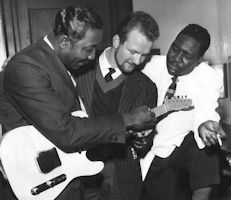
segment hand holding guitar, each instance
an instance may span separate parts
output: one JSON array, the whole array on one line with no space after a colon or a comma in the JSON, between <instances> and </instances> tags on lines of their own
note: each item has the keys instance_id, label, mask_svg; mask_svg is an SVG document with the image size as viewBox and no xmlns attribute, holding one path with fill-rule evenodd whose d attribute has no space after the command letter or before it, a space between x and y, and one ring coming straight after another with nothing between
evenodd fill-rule
<instances>
[{"instance_id":1,"label":"hand holding guitar","mask_svg":"<svg viewBox=\"0 0 231 200\"><path fill-rule=\"evenodd\" d=\"M150 129L148 128L154 127L156 121L155 113L150 110L147 106L141 106L128 113L125 113L122 115L127 129L128 130L128 134L130 133L129 130L131 130L136 131Z\"/></svg>"},{"instance_id":2,"label":"hand holding guitar","mask_svg":"<svg viewBox=\"0 0 231 200\"><path fill-rule=\"evenodd\" d=\"M139 131L131 131L133 130L128 131L130 136L131 136L130 141L133 158L135 159L138 157L144 157L149 150L151 149L155 132L155 128L154 125L151 129ZM173 99L169 99L165 100L163 104L157 107L150 109L149 110L154 113L155 113L155 117L163 116L164 115L173 112L183 110L192 110L193 108L191 99L184 99L177 98Z\"/></svg>"},{"instance_id":3,"label":"hand holding guitar","mask_svg":"<svg viewBox=\"0 0 231 200\"><path fill-rule=\"evenodd\" d=\"M153 142L153 138L155 134L155 130L151 129L147 130L140 132L135 133L131 139L131 148L133 148L132 152L133 154L133 158L139 157L140 158L145 157L145 156L150 150L152 146Z\"/></svg>"}]
</instances>

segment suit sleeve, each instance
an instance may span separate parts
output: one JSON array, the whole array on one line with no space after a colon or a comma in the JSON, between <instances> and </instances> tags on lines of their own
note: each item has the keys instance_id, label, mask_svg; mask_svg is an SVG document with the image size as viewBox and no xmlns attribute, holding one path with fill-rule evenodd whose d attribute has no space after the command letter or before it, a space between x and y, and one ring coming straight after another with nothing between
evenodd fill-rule
<instances>
[{"instance_id":1,"label":"suit sleeve","mask_svg":"<svg viewBox=\"0 0 231 200\"><path fill-rule=\"evenodd\" d=\"M42 68L33 59L26 57L17 61L13 59L6 68L4 82L4 88L7 97L10 102L17 110L29 123L33 125L46 137L61 149L68 152L84 150L96 144L101 143L115 142L124 143L125 141L125 125L121 116L120 115L110 116L102 116L94 118L84 118L74 117L70 114L77 109L76 100L73 93L64 86L60 80L53 81L51 77L52 75Z\"/></svg>"},{"instance_id":2,"label":"suit sleeve","mask_svg":"<svg viewBox=\"0 0 231 200\"><path fill-rule=\"evenodd\" d=\"M194 112L193 129L194 133L194 137L200 149L204 148L205 146L199 135L198 131L198 127L203 123L209 120L215 121L219 122L220 118L220 117L216 110L218 106L218 99L220 96L223 87L216 75L213 69L209 69L207 73L206 74L206 79L201 74L201 79L203 79L203 81L198 81L200 84L200 91L201 89L200 95L196 96L197 97L193 101L195 107ZM204 75L206 73L200 73Z\"/></svg>"}]
</instances>

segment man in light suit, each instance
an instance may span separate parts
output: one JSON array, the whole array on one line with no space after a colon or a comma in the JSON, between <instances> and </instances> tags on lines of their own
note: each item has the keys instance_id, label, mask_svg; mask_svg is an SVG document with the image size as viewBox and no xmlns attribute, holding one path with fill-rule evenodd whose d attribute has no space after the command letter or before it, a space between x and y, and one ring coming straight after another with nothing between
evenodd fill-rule
<instances>
[{"instance_id":1,"label":"man in light suit","mask_svg":"<svg viewBox=\"0 0 231 200\"><path fill-rule=\"evenodd\" d=\"M156 106L157 98L157 90L155 84L146 76L138 70L138 66L143 62L152 49L154 42L159 37L159 30L158 25L154 19L148 14L140 11L136 11L129 14L120 24L112 40L112 46L105 49L100 56L96 58L93 62L89 64L89 69L77 78L77 87L86 108L88 115L96 117L103 114L111 115L130 111L136 107L145 104L152 108ZM92 200L100 199L109 200L115 199L120 200L135 200L139 198L142 182L139 162L139 158L134 155L135 152L131 145L107 145L94 147L94 153L101 155L105 162L105 167L102 178L96 175L95 180L90 177L85 183L85 199ZM114 71L110 80L107 79L110 69ZM127 143L139 142L135 138L131 141L127 141ZM148 148L146 143L139 147Z\"/></svg>"},{"instance_id":2,"label":"man in light suit","mask_svg":"<svg viewBox=\"0 0 231 200\"><path fill-rule=\"evenodd\" d=\"M69 7L60 11L56 17L53 32L35 44L30 46L16 54L9 62L1 75L0 106L0 122L5 132L24 125L32 125L40 131L45 137L62 150L66 152L73 152L86 150L90 147L100 143L125 143L126 137L129 137L129 130L146 128L154 125L155 115L149 111L148 106L143 106L128 113L90 118L81 118L72 116L72 112L78 110L82 109L76 89L75 84L69 72L70 69L77 69L85 65L89 60L94 59L96 47L100 43L102 36L102 21L96 12L89 8L75 8ZM81 182L75 178L64 190L58 197L57 200L66 200L81 199ZM3 198L8 199L8 197Z\"/></svg>"}]
</instances>

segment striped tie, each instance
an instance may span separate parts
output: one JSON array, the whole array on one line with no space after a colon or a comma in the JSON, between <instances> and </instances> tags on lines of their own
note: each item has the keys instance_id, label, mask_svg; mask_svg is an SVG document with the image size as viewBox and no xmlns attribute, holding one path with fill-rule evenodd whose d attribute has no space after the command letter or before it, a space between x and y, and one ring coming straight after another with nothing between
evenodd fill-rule
<instances>
[{"instance_id":1,"label":"striped tie","mask_svg":"<svg viewBox=\"0 0 231 200\"><path fill-rule=\"evenodd\" d=\"M109 70L108 74L104 77L107 83L108 82L113 80L112 75L115 71L115 69L113 68L109 68Z\"/></svg>"},{"instance_id":2,"label":"striped tie","mask_svg":"<svg viewBox=\"0 0 231 200\"><path fill-rule=\"evenodd\" d=\"M178 78L174 76L173 78L172 76L172 82L167 91L165 97L165 99L170 99L174 96L176 89L176 83L178 79L176 79Z\"/></svg>"}]
</instances>

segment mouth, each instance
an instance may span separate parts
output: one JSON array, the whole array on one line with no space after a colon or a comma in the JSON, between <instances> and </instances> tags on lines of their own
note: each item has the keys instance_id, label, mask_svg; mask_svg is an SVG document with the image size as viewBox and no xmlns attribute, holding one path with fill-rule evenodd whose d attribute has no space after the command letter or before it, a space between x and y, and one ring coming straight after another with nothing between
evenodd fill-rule
<instances>
[{"instance_id":1,"label":"mouth","mask_svg":"<svg viewBox=\"0 0 231 200\"><path fill-rule=\"evenodd\" d=\"M177 65L173 63L169 63L168 66L168 71L172 74L176 74L176 73L178 70L178 66Z\"/></svg>"},{"instance_id":2,"label":"mouth","mask_svg":"<svg viewBox=\"0 0 231 200\"><path fill-rule=\"evenodd\" d=\"M82 61L81 61L75 64L78 66L82 66L85 65L90 61L88 60L84 60Z\"/></svg>"},{"instance_id":3,"label":"mouth","mask_svg":"<svg viewBox=\"0 0 231 200\"><path fill-rule=\"evenodd\" d=\"M128 63L128 67L133 69L137 66L133 63L126 62Z\"/></svg>"},{"instance_id":4,"label":"mouth","mask_svg":"<svg viewBox=\"0 0 231 200\"><path fill-rule=\"evenodd\" d=\"M127 71L132 71L135 67L136 66L132 63L126 62L121 65L122 67L123 65L123 69Z\"/></svg>"}]
</instances>

